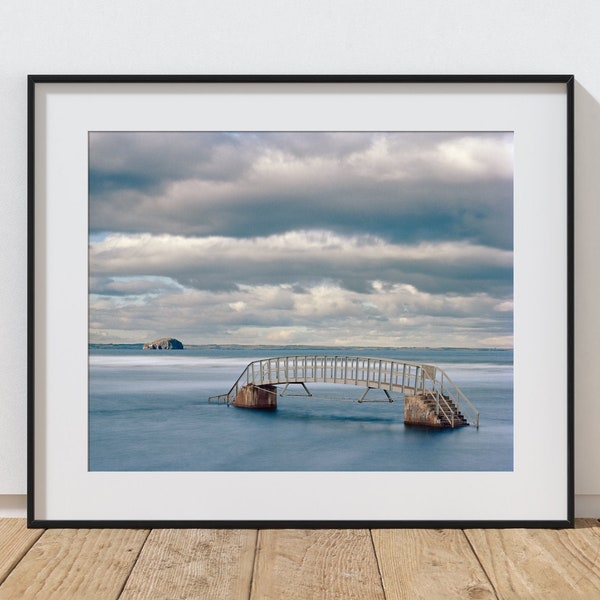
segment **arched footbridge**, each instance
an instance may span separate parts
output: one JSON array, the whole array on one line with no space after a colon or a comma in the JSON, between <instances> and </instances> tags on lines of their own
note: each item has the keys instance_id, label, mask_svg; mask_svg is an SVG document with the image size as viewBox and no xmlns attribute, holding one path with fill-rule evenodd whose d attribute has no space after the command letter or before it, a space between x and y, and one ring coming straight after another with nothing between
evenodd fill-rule
<instances>
[{"instance_id":1,"label":"arched footbridge","mask_svg":"<svg viewBox=\"0 0 600 600\"><path fill-rule=\"evenodd\" d=\"M249 363L227 393L210 397L209 402L236 404L236 399L248 389L268 386L285 385L281 395L293 384L301 385L310 396L306 383L328 383L361 386L366 388L359 402L363 402L369 390L375 389L382 390L390 402L394 401L390 393L404 394L405 400L405 423L409 399L416 399L420 404L420 409L435 417L439 427L452 427L470 424L479 427L479 412L465 395L442 369L434 365L414 363L395 359L345 356L303 355L261 359Z\"/></svg>"}]
</instances>

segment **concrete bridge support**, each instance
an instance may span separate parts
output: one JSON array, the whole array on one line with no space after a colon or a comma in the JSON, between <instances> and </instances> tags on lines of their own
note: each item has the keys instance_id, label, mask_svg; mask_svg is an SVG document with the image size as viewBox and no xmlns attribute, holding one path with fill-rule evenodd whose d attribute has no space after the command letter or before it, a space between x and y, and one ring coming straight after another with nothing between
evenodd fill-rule
<instances>
[{"instance_id":1,"label":"concrete bridge support","mask_svg":"<svg viewBox=\"0 0 600 600\"><path fill-rule=\"evenodd\" d=\"M241 388L236 395L233 405L237 407L246 408L251 408L265 410L275 410L277 407L277 386L265 384L259 385L249 384Z\"/></svg>"},{"instance_id":2,"label":"concrete bridge support","mask_svg":"<svg viewBox=\"0 0 600 600\"><path fill-rule=\"evenodd\" d=\"M463 415L458 410L454 404L446 397L439 398L437 403L435 397L430 394L422 394L410 395L406 394L404 401L404 421L405 425L430 428L451 428L465 426L469 424ZM440 399L445 406L441 407L437 405Z\"/></svg>"}]
</instances>

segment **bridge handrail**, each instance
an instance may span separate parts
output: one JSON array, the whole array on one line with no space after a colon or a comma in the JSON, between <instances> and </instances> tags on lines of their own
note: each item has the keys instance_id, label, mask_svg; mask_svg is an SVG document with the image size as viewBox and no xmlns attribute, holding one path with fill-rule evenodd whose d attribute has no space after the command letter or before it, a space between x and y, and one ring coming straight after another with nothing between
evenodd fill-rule
<instances>
[{"instance_id":1,"label":"bridge handrail","mask_svg":"<svg viewBox=\"0 0 600 600\"><path fill-rule=\"evenodd\" d=\"M433 395L436 401L438 409L451 424L454 428L455 420L456 416L445 396L439 392L434 392Z\"/></svg>"},{"instance_id":2,"label":"bridge handrail","mask_svg":"<svg viewBox=\"0 0 600 600\"><path fill-rule=\"evenodd\" d=\"M468 398L449 376L443 370L438 368L442 374L440 385L440 392L443 396L444 391L452 392L444 385L444 379L453 388L454 394L449 393L449 396L454 396L455 400L454 400L458 410L460 410L460 404L466 405L468 407L472 421L477 428L479 427L479 417L480 413Z\"/></svg>"},{"instance_id":3,"label":"bridge handrail","mask_svg":"<svg viewBox=\"0 0 600 600\"><path fill-rule=\"evenodd\" d=\"M294 356L273 357L254 360L248 364L227 393L210 397L207 401L216 400L230 404L232 395L237 395L241 386L252 384L259 385L306 381L317 381L363 385L368 388L391 389L402 387L402 393L407 389L415 393L431 393L436 399L437 405L446 404L446 408L452 413L444 395L448 396L460 411L461 404L468 409L470 419L478 428L479 424L479 412L443 369L433 365L389 358L337 355L292 355ZM402 384L393 384L394 368L396 380L402 376ZM312 377L306 379L307 369L312 369ZM366 375L366 379L359 379L358 372ZM321 370L321 377L317 379L317 370ZM302 371L302 377L298 377L298 371ZM338 365L341 370L338 378ZM348 378L349 372L355 375ZM376 369L372 373L371 366ZM384 381L388 375L390 380ZM382 369L385 362L386 370Z\"/></svg>"},{"instance_id":4,"label":"bridge handrail","mask_svg":"<svg viewBox=\"0 0 600 600\"><path fill-rule=\"evenodd\" d=\"M269 366L272 361L277 361L278 369L281 360L290 359L312 359L322 359L325 368L327 359L336 359L341 358L356 361L362 360L371 361L386 361L418 368L422 368L424 364L394 359L383 359L372 357L355 356L323 355L291 355L293 356L274 357L259 359L252 361L248 364L227 393L210 397L209 400L215 398L221 398L230 396L234 391L237 393L241 381L245 379L247 384L251 383L247 376L249 372L254 372L252 365L267 363ZM270 379L267 381L262 381L259 383L273 383ZM263 370L262 367L258 372L262 374ZM313 365L316 367L316 360Z\"/></svg>"}]
</instances>

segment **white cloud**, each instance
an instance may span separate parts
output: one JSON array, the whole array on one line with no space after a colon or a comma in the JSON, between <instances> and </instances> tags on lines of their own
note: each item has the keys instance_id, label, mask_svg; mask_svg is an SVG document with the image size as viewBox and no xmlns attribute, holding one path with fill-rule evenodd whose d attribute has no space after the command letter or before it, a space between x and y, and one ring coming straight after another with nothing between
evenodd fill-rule
<instances>
[{"instance_id":1,"label":"white cloud","mask_svg":"<svg viewBox=\"0 0 600 600\"><path fill-rule=\"evenodd\" d=\"M511 239L512 197L512 134L481 133L298 133L273 133L217 134L102 134L91 147L91 184L90 211L92 231L129 231L178 234L247 236L249 231L266 235L295 227L307 229L323 224L359 231L365 224L365 216L373 233L383 230L405 238L423 235L423 222L431 234L471 239L508 248ZM475 207L478 215L474 220L471 210Z\"/></svg>"},{"instance_id":2,"label":"white cloud","mask_svg":"<svg viewBox=\"0 0 600 600\"><path fill-rule=\"evenodd\" d=\"M90 244L90 267L95 276L143 276L168 277L187 285L199 288L231 287L237 284L275 283L302 284L322 279L376 281L374 290L384 282L400 283L393 278L406 277L405 284L410 284L409 277L416 272L421 277L429 274L451 287L453 277L462 282L467 272L478 273L469 284L477 288L477 279L498 277L497 272L510 271L512 267L512 252L463 242L423 242L412 245L396 244L372 235L341 236L329 231L313 231L293 231L261 238L192 237L143 234L114 234Z\"/></svg>"},{"instance_id":3,"label":"white cloud","mask_svg":"<svg viewBox=\"0 0 600 600\"><path fill-rule=\"evenodd\" d=\"M102 341L104 331L111 331L115 339L138 343L158 334L173 335L187 343L258 343L378 345L457 345L482 346L482 340L495 340L494 346L509 345L511 322L501 327L494 321L497 299L482 295L449 298L423 293L408 286L386 286L378 292L366 294L340 288L332 283L324 283L299 292L290 286L245 286L241 289L211 292L188 289L178 293L166 291L154 301L140 303L130 297L93 297L90 304L92 341Z\"/></svg>"},{"instance_id":4,"label":"white cloud","mask_svg":"<svg viewBox=\"0 0 600 600\"><path fill-rule=\"evenodd\" d=\"M244 311L247 306L247 303L243 301L235 301L237 302L232 302L228 303L228 306L233 310L237 312L241 312Z\"/></svg>"},{"instance_id":5,"label":"white cloud","mask_svg":"<svg viewBox=\"0 0 600 600\"><path fill-rule=\"evenodd\" d=\"M420 134L397 136L377 135L369 147L348 157L348 164L361 176L387 181L416 181L420 180L461 182L494 178L512 178L513 166L512 134L497 135L465 134Z\"/></svg>"},{"instance_id":6,"label":"white cloud","mask_svg":"<svg viewBox=\"0 0 600 600\"><path fill-rule=\"evenodd\" d=\"M512 300L508 301L504 301L499 303L494 307L496 311L501 312L512 312L514 309L514 304Z\"/></svg>"},{"instance_id":7,"label":"white cloud","mask_svg":"<svg viewBox=\"0 0 600 600\"><path fill-rule=\"evenodd\" d=\"M91 135L90 208L91 338L98 340L143 341L161 335L173 335L189 343L250 343L396 345L510 345L512 326L512 133L358 133L216 133L133 133Z\"/></svg>"},{"instance_id":8,"label":"white cloud","mask_svg":"<svg viewBox=\"0 0 600 600\"><path fill-rule=\"evenodd\" d=\"M456 181L462 178L487 179L492 178L512 178L513 170L513 155L512 134L504 136L498 144L498 138L468 135L451 140L443 141L437 148L436 161L440 172L445 179Z\"/></svg>"}]
</instances>

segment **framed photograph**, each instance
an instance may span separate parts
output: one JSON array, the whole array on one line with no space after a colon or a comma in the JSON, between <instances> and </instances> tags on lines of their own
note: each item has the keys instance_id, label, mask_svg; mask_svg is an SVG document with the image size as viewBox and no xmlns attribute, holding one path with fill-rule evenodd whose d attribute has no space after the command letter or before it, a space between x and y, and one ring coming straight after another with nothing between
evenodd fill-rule
<instances>
[{"instance_id":1,"label":"framed photograph","mask_svg":"<svg viewBox=\"0 0 600 600\"><path fill-rule=\"evenodd\" d=\"M568 527L573 525L573 76L91 76L35 75L29 76L29 271L28 522L33 527Z\"/></svg>"}]
</instances>

